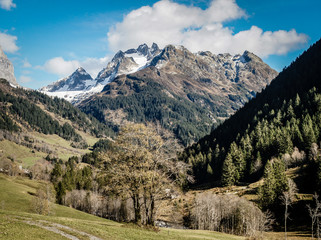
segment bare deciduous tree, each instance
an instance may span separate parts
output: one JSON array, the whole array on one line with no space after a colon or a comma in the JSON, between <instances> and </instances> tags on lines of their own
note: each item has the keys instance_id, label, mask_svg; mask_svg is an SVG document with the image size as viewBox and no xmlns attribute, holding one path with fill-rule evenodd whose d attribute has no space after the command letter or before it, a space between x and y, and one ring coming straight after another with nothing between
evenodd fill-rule
<instances>
[{"instance_id":1,"label":"bare deciduous tree","mask_svg":"<svg viewBox=\"0 0 321 240\"><path fill-rule=\"evenodd\" d=\"M281 202L285 207L284 217L285 235L285 239L287 239L287 220L289 217L289 213L288 209L291 205L294 200L295 200L295 193L297 192L297 188L296 185L292 179L288 179L288 191L283 192L281 196L280 197Z\"/></svg>"},{"instance_id":2,"label":"bare deciduous tree","mask_svg":"<svg viewBox=\"0 0 321 240\"><path fill-rule=\"evenodd\" d=\"M318 200L319 196L315 193L314 192L313 198L315 202L315 204L314 208L309 205L307 205L308 210L311 218L311 238L314 239L314 233L315 229L314 226L316 226L316 233L318 240L320 237L320 229L319 218L321 215L321 201Z\"/></svg>"},{"instance_id":3,"label":"bare deciduous tree","mask_svg":"<svg viewBox=\"0 0 321 240\"><path fill-rule=\"evenodd\" d=\"M241 198L235 195L219 195L212 193L201 193L196 196L195 205L192 211L192 220L194 228L207 230L220 231L233 234L251 236L256 236L267 229L272 222L270 214L265 214L256 206L251 202L243 198Z\"/></svg>"},{"instance_id":4,"label":"bare deciduous tree","mask_svg":"<svg viewBox=\"0 0 321 240\"><path fill-rule=\"evenodd\" d=\"M36 192L35 196L32 202L32 206L35 212L39 214L46 215L48 215L52 213L52 203L54 200L54 196L55 196L54 192L53 187L51 184L47 184L46 186L38 188Z\"/></svg>"}]
</instances>

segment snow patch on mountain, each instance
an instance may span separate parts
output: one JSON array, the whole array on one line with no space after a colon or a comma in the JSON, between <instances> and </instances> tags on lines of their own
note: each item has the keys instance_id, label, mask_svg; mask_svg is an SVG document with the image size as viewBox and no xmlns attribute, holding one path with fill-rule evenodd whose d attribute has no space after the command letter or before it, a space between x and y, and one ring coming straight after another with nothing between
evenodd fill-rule
<instances>
[{"instance_id":1,"label":"snow patch on mountain","mask_svg":"<svg viewBox=\"0 0 321 240\"><path fill-rule=\"evenodd\" d=\"M124 52L118 51L113 58L104 69L101 70L94 80L83 68L79 68L71 75L43 88L39 89L42 92L52 97L56 96L60 98L63 98L73 103L77 103L94 94L101 92L106 85L114 80L118 75L134 73L148 66L154 57L161 52L157 44L153 43L150 49L146 44L139 45L137 49L130 49Z\"/></svg>"}]
</instances>

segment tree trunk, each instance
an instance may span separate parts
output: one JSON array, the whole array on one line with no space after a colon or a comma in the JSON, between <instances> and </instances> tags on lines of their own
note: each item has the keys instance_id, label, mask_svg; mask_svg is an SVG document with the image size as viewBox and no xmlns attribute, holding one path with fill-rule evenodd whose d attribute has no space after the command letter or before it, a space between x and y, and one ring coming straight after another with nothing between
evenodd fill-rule
<instances>
[{"instance_id":1,"label":"tree trunk","mask_svg":"<svg viewBox=\"0 0 321 240\"><path fill-rule=\"evenodd\" d=\"M320 231L319 227L320 229L319 222L319 217L317 217L317 225L316 223L317 230L316 228L317 232L317 239L319 240L320 238L320 233L319 229Z\"/></svg>"},{"instance_id":2,"label":"tree trunk","mask_svg":"<svg viewBox=\"0 0 321 240\"><path fill-rule=\"evenodd\" d=\"M134 222L138 224L139 223L141 222L141 213L140 209L139 196L138 194L133 194L132 198L133 202L134 212L135 219L134 217Z\"/></svg>"},{"instance_id":3,"label":"tree trunk","mask_svg":"<svg viewBox=\"0 0 321 240\"><path fill-rule=\"evenodd\" d=\"M314 239L314 221L312 216L312 222L311 229L312 231L311 238Z\"/></svg>"},{"instance_id":4,"label":"tree trunk","mask_svg":"<svg viewBox=\"0 0 321 240\"><path fill-rule=\"evenodd\" d=\"M286 202L285 209L285 240L287 240L287 219L288 215L287 210L288 212L288 206Z\"/></svg>"},{"instance_id":5,"label":"tree trunk","mask_svg":"<svg viewBox=\"0 0 321 240\"><path fill-rule=\"evenodd\" d=\"M151 194L150 197L150 202L151 200L150 205L150 210L149 223L150 225L154 225L154 217L155 205L155 201L153 196Z\"/></svg>"}]
</instances>

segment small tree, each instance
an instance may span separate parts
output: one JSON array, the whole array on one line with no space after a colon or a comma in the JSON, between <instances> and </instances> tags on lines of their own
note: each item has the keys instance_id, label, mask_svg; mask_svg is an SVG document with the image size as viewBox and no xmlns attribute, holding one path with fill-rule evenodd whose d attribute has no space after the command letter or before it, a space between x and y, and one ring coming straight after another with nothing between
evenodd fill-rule
<instances>
[{"instance_id":1,"label":"small tree","mask_svg":"<svg viewBox=\"0 0 321 240\"><path fill-rule=\"evenodd\" d=\"M52 185L48 184L44 187L41 187L37 189L35 196L35 197L32 202L32 206L35 212L39 214L45 215L49 215L52 211L52 203L54 199L54 191Z\"/></svg>"},{"instance_id":2,"label":"small tree","mask_svg":"<svg viewBox=\"0 0 321 240\"><path fill-rule=\"evenodd\" d=\"M279 160L280 159L273 159L268 161L265 167L264 174L264 181L263 185L259 188L259 193L260 203L262 207L266 209L270 207L277 205L277 201L281 196L283 192L288 191L288 181L285 172L285 167L284 162Z\"/></svg>"},{"instance_id":3,"label":"small tree","mask_svg":"<svg viewBox=\"0 0 321 240\"><path fill-rule=\"evenodd\" d=\"M224 161L222 169L222 175L221 180L222 186L230 186L234 184L235 182L235 165L233 164L233 160L231 155L228 153L226 158Z\"/></svg>"},{"instance_id":4,"label":"small tree","mask_svg":"<svg viewBox=\"0 0 321 240\"><path fill-rule=\"evenodd\" d=\"M313 240L314 236L314 227L316 224L317 236L318 240L320 236L319 216L320 218L321 214L321 202L318 200L319 196L315 193L314 192L313 198L315 202L315 207L313 208L312 209L311 205L307 205L308 210L311 218L311 237Z\"/></svg>"},{"instance_id":5,"label":"small tree","mask_svg":"<svg viewBox=\"0 0 321 240\"><path fill-rule=\"evenodd\" d=\"M285 234L285 239L287 239L287 218L288 220L290 213L289 215L288 209L291 205L292 203L295 199L295 193L297 192L297 188L296 185L292 179L288 179L288 191L283 192L281 196L280 195L281 204L285 206L284 218Z\"/></svg>"}]
</instances>

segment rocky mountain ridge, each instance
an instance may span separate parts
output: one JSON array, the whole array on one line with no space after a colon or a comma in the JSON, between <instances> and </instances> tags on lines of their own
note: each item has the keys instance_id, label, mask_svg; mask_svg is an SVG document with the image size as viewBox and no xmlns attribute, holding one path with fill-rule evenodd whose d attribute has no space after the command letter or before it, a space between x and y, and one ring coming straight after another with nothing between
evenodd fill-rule
<instances>
[{"instance_id":1,"label":"rocky mountain ridge","mask_svg":"<svg viewBox=\"0 0 321 240\"><path fill-rule=\"evenodd\" d=\"M167 45L164 49L159 49L158 45L154 43L150 48L145 44L140 45L137 49L130 49L124 52L119 50L105 68L101 70L94 80L83 68L77 69L73 74L39 90L51 96L57 96L65 99L75 104L77 104L91 96L102 91L105 86L114 80L117 76L131 74L142 70L145 68L153 66L159 69L163 69L169 73L175 74L180 72L190 79L198 79L210 86L213 82L217 84L216 89L218 95L221 92L226 93L234 89L225 88L234 82L246 89L251 89L251 91L247 91L247 99L251 98L267 84L271 79L266 78L266 73L275 77L277 73L269 68L261 59L250 52L246 51L241 55L220 54L216 55L209 52L204 52L192 53L182 46ZM241 105L244 104L244 100L239 100ZM176 55L180 52L183 56ZM171 62L175 61L176 65Z\"/></svg>"},{"instance_id":2,"label":"rocky mountain ridge","mask_svg":"<svg viewBox=\"0 0 321 240\"><path fill-rule=\"evenodd\" d=\"M213 125L217 126L222 121L228 117L264 88L278 73L262 61L259 57L247 51L240 55L221 54L217 55L207 52L192 53L182 46L168 45L149 61L148 65L132 73L119 75L111 82L106 85L101 93L94 94L77 105L85 112L93 115L102 122L111 123L120 126L128 122L147 122L158 123L164 128L173 132L184 145L188 144L209 132Z\"/></svg>"}]
</instances>

